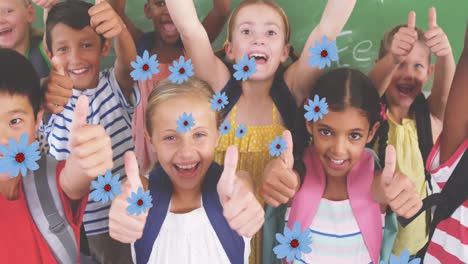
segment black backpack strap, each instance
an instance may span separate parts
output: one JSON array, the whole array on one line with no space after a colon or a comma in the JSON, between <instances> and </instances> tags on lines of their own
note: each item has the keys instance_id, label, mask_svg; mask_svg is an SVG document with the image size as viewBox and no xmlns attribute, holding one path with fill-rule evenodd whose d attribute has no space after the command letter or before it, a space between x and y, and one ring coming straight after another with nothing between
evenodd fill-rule
<instances>
[{"instance_id":1,"label":"black backpack strap","mask_svg":"<svg viewBox=\"0 0 468 264\"><path fill-rule=\"evenodd\" d=\"M39 77L43 78L48 76L50 71L50 66L48 63L48 59L41 47L42 41L42 37L33 37L31 40L29 50L29 56L28 58L31 63L36 71Z\"/></svg>"},{"instance_id":2,"label":"black backpack strap","mask_svg":"<svg viewBox=\"0 0 468 264\"><path fill-rule=\"evenodd\" d=\"M418 252L417 256L423 258L437 226L440 222L450 217L453 213L462 203L468 199L468 152L465 151L458 164L442 190L441 193L433 194L427 197L423 201L423 206L414 217L408 220L399 217L399 221L402 226L408 224L422 212L429 209L434 206L437 206L435 210L432 222L430 223L429 238L427 244Z\"/></svg>"}]
</instances>

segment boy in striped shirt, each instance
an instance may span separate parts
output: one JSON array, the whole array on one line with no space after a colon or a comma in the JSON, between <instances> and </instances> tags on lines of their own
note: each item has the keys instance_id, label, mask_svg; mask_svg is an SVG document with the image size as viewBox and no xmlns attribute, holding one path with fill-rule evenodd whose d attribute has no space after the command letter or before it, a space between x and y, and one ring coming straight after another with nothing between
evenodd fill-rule
<instances>
[{"instance_id":1,"label":"boy in striped shirt","mask_svg":"<svg viewBox=\"0 0 468 264\"><path fill-rule=\"evenodd\" d=\"M50 146L50 154L58 160L65 160L70 153L69 148L69 134L73 110L80 95L87 95L89 102L88 123L102 125L110 137L112 142L114 168L112 170L113 175L120 174L120 179L125 177L123 154L127 151L133 149L132 133L131 128L133 108L139 102L139 92L130 75L132 69L130 63L136 56L136 50L130 34L121 19L108 3L100 0L96 0L95 6L83 1L67 1L56 4L49 12L46 24L46 41L48 49L48 54L53 64L53 69L46 85L46 107L52 114L45 128L48 142ZM100 263L131 263L130 246L111 239L108 233L108 216L110 203L104 204L93 201L89 198L83 221L89 243L91 255ZM116 59L113 68L100 71L101 58L110 52L110 39L114 40ZM90 166L96 162L93 160L85 160Z\"/></svg>"},{"instance_id":2,"label":"boy in striped shirt","mask_svg":"<svg viewBox=\"0 0 468 264\"><path fill-rule=\"evenodd\" d=\"M437 184L433 187L443 189L456 167L467 161L465 153L468 147L468 106L467 102L468 94L468 21L467 24L464 48L459 61L448 100L445 116L443 130L430 154L426 163L427 169L432 175ZM436 227L427 249L424 259L424 263L446 263L455 264L468 263L468 198L446 219L441 221ZM464 172L461 172L461 177L468 177ZM462 186L460 191L465 190L468 186ZM465 155L464 159L461 158Z\"/></svg>"}]
</instances>

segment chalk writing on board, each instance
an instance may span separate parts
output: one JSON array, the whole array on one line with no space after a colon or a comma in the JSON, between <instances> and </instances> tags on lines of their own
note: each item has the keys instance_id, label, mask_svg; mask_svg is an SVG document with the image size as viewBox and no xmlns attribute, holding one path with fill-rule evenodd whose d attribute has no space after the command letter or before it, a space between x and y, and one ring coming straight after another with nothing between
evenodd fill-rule
<instances>
[{"instance_id":1,"label":"chalk writing on board","mask_svg":"<svg viewBox=\"0 0 468 264\"><path fill-rule=\"evenodd\" d=\"M374 46L372 40L360 40L356 43L353 37L353 30L347 30L341 32L337 37L337 38L339 45L338 53L340 58L348 58L348 60L352 58L352 61L348 61L338 60L338 66L343 67L350 67L352 63L354 67L362 63L367 64L371 61L372 57L372 53L371 51ZM338 40L340 38L345 40Z\"/></svg>"}]
</instances>

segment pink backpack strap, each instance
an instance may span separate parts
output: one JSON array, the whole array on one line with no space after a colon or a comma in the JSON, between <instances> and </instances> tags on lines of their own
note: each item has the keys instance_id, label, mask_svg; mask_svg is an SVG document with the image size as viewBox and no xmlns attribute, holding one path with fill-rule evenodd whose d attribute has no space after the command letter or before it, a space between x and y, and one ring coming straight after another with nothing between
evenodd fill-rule
<instances>
[{"instance_id":1,"label":"pink backpack strap","mask_svg":"<svg viewBox=\"0 0 468 264\"><path fill-rule=\"evenodd\" d=\"M372 183L374 178L374 159L371 153L364 151L359 161L351 170L348 175L347 185L350 202L353 212L359 227L373 263L378 263L382 240L383 233L382 226L383 226L381 216L379 204L375 200L371 192Z\"/></svg>"},{"instance_id":2,"label":"pink backpack strap","mask_svg":"<svg viewBox=\"0 0 468 264\"><path fill-rule=\"evenodd\" d=\"M305 150L303 159L305 164L306 170L304 181L300 189L294 197L292 203L288 221L288 227L292 229L296 221L300 221L302 231L310 226L324 192L326 180L322 166L312 145ZM307 207L307 210L303 209Z\"/></svg>"}]
</instances>

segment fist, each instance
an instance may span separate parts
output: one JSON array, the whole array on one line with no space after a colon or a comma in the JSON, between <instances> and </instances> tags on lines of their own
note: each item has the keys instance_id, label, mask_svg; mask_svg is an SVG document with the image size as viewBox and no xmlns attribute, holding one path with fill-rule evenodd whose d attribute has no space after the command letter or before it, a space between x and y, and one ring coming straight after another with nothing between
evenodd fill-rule
<instances>
[{"instance_id":1,"label":"fist","mask_svg":"<svg viewBox=\"0 0 468 264\"><path fill-rule=\"evenodd\" d=\"M430 48L431 52L435 54L438 57L442 57L447 56L452 54L452 50L448 38L443 30L437 25L436 14L436 9L432 7L429 10L429 28L425 34L425 41L426 45Z\"/></svg>"},{"instance_id":2,"label":"fist","mask_svg":"<svg viewBox=\"0 0 468 264\"><path fill-rule=\"evenodd\" d=\"M294 162L292 137L290 131L287 130L283 132L283 137L286 142L286 149L279 158L274 159L268 163L264 170L262 180L260 191L260 197L268 204L275 207L288 202L296 193L299 183L299 176L294 172L293 167Z\"/></svg>"},{"instance_id":3,"label":"fist","mask_svg":"<svg viewBox=\"0 0 468 264\"><path fill-rule=\"evenodd\" d=\"M400 63L404 61L411 51L413 47L418 39L418 35L415 29L416 19L416 15L414 11L411 11L408 16L408 20L407 27L401 27L398 31L393 37L390 50L395 62Z\"/></svg>"},{"instance_id":4,"label":"fist","mask_svg":"<svg viewBox=\"0 0 468 264\"><path fill-rule=\"evenodd\" d=\"M56 57L51 58L52 70L49 75L45 82L45 108L50 112L54 114L58 114L62 112L67 104L73 93L72 89L74 88L73 82L65 71L65 67L59 63Z\"/></svg>"},{"instance_id":5,"label":"fist","mask_svg":"<svg viewBox=\"0 0 468 264\"><path fill-rule=\"evenodd\" d=\"M91 18L90 23L91 27L99 34L102 34L106 39L110 39L119 35L122 31L125 26L122 20L109 3L104 0L96 0L95 5L88 11Z\"/></svg>"}]
</instances>

